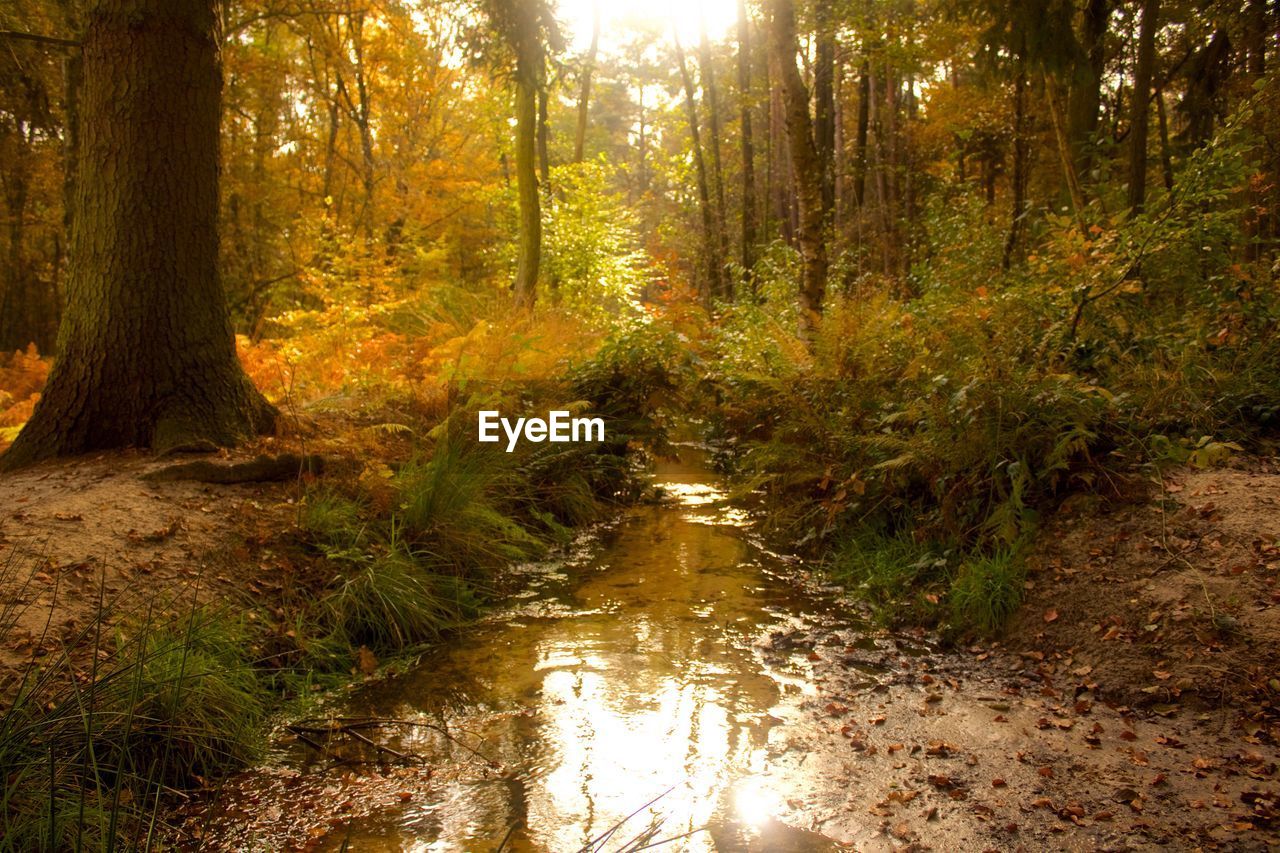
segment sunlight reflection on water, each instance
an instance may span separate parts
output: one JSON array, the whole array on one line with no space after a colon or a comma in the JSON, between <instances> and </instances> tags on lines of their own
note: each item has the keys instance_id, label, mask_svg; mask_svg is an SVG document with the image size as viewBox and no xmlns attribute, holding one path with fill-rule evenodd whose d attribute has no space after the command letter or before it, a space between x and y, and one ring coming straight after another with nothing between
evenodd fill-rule
<instances>
[{"instance_id":1,"label":"sunlight reflection on water","mask_svg":"<svg viewBox=\"0 0 1280 853\"><path fill-rule=\"evenodd\" d=\"M683 836L661 850L832 850L826 839L782 825L787 802L770 777L771 762L792 747L772 736L777 723L795 715L799 699L813 692L807 660L799 653L766 658L761 649L770 632L801 626L815 602L781 579L778 559L755 547L739 528L747 521L699 467L669 466L658 476L669 502L634 510L581 565L536 567L540 598L530 598L463 641L442 649L405 676L360 690L340 713L449 721L455 736L479 748L501 766L491 770L430 728L383 732L385 746L426 757L435 772L418 795L358 818L314 842L324 849L383 850L493 850L509 834L507 850L573 851L589 845L614 830L601 849L616 850L647 833L655 840Z\"/></svg>"}]
</instances>

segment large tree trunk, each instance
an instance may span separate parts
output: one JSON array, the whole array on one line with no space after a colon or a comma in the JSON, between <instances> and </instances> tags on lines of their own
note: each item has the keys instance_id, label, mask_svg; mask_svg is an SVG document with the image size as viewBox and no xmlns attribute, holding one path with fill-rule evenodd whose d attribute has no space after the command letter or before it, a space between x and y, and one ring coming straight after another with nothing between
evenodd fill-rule
<instances>
[{"instance_id":1,"label":"large tree trunk","mask_svg":"<svg viewBox=\"0 0 1280 853\"><path fill-rule=\"evenodd\" d=\"M740 134L742 166L741 233L742 250L741 262L748 279L753 281L752 270L754 266L758 227L754 164L754 153L751 114L751 53L750 26L745 0L738 0L738 75L740 106Z\"/></svg>"},{"instance_id":2,"label":"large tree trunk","mask_svg":"<svg viewBox=\"0 0 1280 853\"><path fill-rule=\"evenodd\" d=\"M794 6L792 0L770 0L770 47L778 75L796 190L799 218L797 235L802 264L802 278L799 291L800 333L805 339L810 338L822 311L828 269L826 240L825 206L823 202L822 167L813 137L813 126L809 112L809 95L796 64L797 45Z\"/></svg>"},{"instance_id":3,"label":"large tree trunk","mask_svg":"<svg viewBox=\"0 0 1280 853\"><path fill-rule=\"evenodd\" d=\"M707 296L718 296L722 289L721 280L723 265L709 190L708 178L703 153L694 86L688 68L683 48L677 34L675 41L677 60L686 98L686 109L694 161L703 233L704 260L707 292Z\"/></svg>"},{"instance_id":4,"label":"large tree trunk","mask_svg":"<svg viewBox=\"0 0 1280 853\"><path fill-rule=\"evenodd\" d=\"M83 47L85 72L80 161L67 307L60 334L60 354L32 418L0 465L12 468L48 457L126 446L149 446L158 451L231 445L273 427L276 412L252 385L239 365L218 270L218 167L221 81L214 0L97 0L91 11Z\"/></svg>"},{"instance_id":5,"label":"large tree trunk","mask_svg":"<svg viewBox=\"0 0 1280 853\"><path fill-rule=\"evenodd\" d=\"M1134 89L1132 100L1130 135L1128 204L1133 214L1141 213L1145 204L1148 135L1150 104L1150 92L1155 54L1155 36L1158 24L1159 0L1143 0L1137 63L1134 78Z\"/></svg>"},{"instance_id":6,"label":"large tree trunk","mask_svg":"<svg viewBox=\"0 0 1280 853\"><path fill-rule=\"evenodd\" d=\"M589 114L589 104L592 79L597 57L601 24L601 9L600 0L596 0L594 5L592 38L588 54L582 70L574 153L574 162L580 162L584 159L586 133Z\"/></svg>"}]
</instances>

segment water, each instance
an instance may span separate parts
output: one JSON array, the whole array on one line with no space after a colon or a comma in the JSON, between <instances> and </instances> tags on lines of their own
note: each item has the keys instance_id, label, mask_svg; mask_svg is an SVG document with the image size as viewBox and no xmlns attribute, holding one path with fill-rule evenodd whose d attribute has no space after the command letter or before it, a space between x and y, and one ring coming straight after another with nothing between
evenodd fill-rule
<instances>
[{"instance_id":1,"label":"water","mask_svg":"<svg viewBox=\"0 0 1280 853\"><path fill-rule=\"evenodd\" d=\"M844 619L831 601L794 583L794 569L751 539L743 512L729 503L691 448L684 463L664 463L655 477L667 500L630 510L619 523L562 561L522 567L530 587L512 607L453 644L440 648L405 675L357 690L336 714L426 722L435 727L392 725L359 731L387 750L423 758L424 767L376 774L331 769L333 754L389 759L361 740L337 746L326 756L300 743L284 753L284 775L268 776L240 817L262 816L261 803L280 821L307 809L330 809L337 818L308 832L309 849L400 850L622 850L662 841L661 850L830 850L831 841L783 822L794 777L804 774L805 751L783 735L783 724L803 713L800 706L814 692L807 647L787 642L810 626Z\"/></svg>"}]
</instances>

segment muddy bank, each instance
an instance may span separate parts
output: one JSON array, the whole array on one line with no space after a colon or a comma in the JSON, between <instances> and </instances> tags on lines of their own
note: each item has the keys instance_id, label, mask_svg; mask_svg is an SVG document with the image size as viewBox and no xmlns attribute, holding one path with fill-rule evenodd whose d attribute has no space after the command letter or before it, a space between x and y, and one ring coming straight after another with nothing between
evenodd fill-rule
<instances>
[{"instance_id":1,"label":"muddy bank","mask_svg":"<svg viewBox=\"0 0 1280 853\"><path fill-rule=\"evenodd\" d=\"M1054 519L1031 558L1027 597L1008 634L1007 644L1017 651L1038 650L1059 661L1070 657L1075 667L1089 667L1102 695L1122 703L1144 707L1186 705L1199 709L1234 707L1251 715L1264 727L1274 726L1280 695L1280 562L1280 475L1273 461L1241 458L1234 468L1174 470L1165 476L1149 502L1097 510L1085 504Z\"/></svg>"}]
</instances>

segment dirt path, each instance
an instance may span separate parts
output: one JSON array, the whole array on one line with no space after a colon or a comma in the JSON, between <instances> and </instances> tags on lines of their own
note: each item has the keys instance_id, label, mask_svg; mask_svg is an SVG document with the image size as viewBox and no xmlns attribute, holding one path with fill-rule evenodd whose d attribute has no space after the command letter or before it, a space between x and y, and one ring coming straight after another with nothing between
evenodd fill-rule
<instances>
[{"instance_id":1,"label":"dirt path","mask_svg":"<svg viewBox=\"0 0 1280 853\"><path fill-rule=\"evenodd\" d=\"M1280 693L1280 543L1280 475L1274 462L1243 458L1237 468L1175 471L1166 476L1154 500L1105 512L1066 513L1051 523L1031 561L1030 589L1023 609L1007 640L1014 649L1039 649L1093 668L1091 676L1106 697L1135 706L1235 707L1259 716L1259 723L1273 715Z\"/></svg>"},{"instance_id":2,"label":"dirt path","mask_svg":"<svg viewBox=\"0 0 1280 853\"><path fill-rule=\"evenodd\" d=\"M195 600L239 600L279 586L290 568L285 557L257 547L292 525L291 487L280 484L210 485L192 481L150 482L141 475L174 464L148 455L115 453L42 465L0 477L0 605L10 626L0 647L0 689L30 661L55 652L92 624L101 606L119 618L155 603L162 609L182 609ZM247 450L233 458L252 458Z\"/></svg>"},{"instance_id":3,"label":"dirt path","mask_svg":"<svg viewBox=\"0 0 1280 853\"><path fill-rule=\"evenodd\" d=\"M1179 711L1167 716L1099 703L1088 668L1069 660L1047 663L1030 656L985 650L971 657L908 655L881 641L874 650L845 642L857 638L821 635L787 640L788 647L813 645L818 696L806 705L813 728L793 727L786 743L802 793L784 819L865 851L903 847L946 850L1029 849L1111 850L1173 848L1266 849L1277 842L1277 748L1240 730L1234 710L1206 712Z\"/></svg>"}]
</instances>

